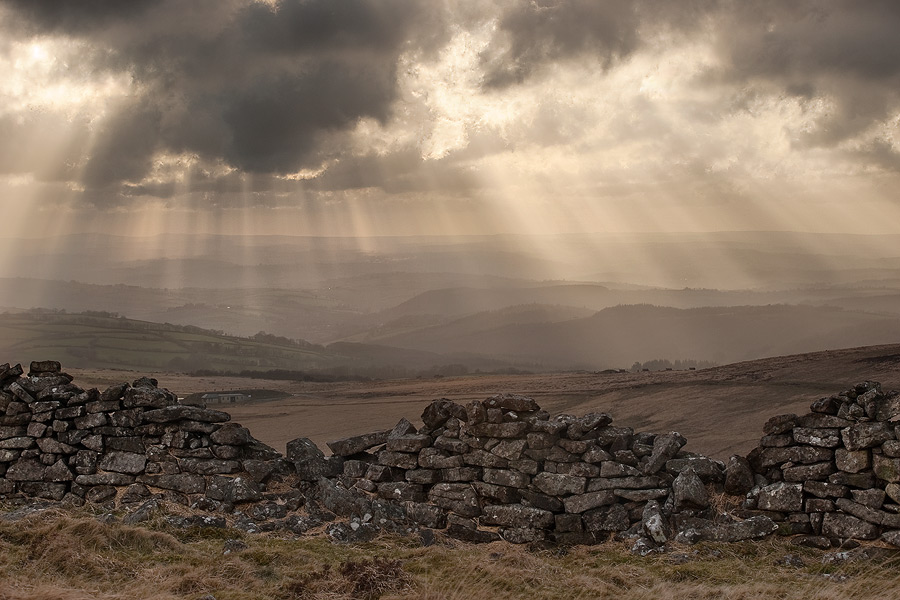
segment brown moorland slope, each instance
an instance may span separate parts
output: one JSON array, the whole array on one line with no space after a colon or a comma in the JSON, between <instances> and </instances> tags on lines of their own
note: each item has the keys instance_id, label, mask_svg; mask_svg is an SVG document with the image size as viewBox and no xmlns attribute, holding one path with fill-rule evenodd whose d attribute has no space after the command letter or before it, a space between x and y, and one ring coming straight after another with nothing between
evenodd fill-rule
<instances>
[{"instance_id":1,"label":"brown moorland slope","mask_svg":"<svg viewBox=\"0 0 900 600\"><path fill-rule=\"evenodd\" d=\"M776 414L807 411L809 403L821 396L839 392L858 381L868 379L882 382L884 390L900 389L900 344L843 349L749 361L700 370L627 373L555 373L524 375L492 375L357 382L321 383L253 380L221 377L196 377L154 372L161 385L182 395L206 391L254 388L264 388L288 392L289 398L220 407L231 413L234 420L250 428L254 436L284 452L286 442L297 437L308 437L324 448L325 441L391 427L403 416L418 424L419 415L430 400L443 397L463 403L501 392L512 392L531 396L550 413L582 414L596 410L611 413L615 424L652 432L678 431L689 439L686 449L719 458L748 452L759 440L765 420ZM136 373L121 371L72 371L82 386L101 386L134 378Z\"/></svg>"}]
</instances>

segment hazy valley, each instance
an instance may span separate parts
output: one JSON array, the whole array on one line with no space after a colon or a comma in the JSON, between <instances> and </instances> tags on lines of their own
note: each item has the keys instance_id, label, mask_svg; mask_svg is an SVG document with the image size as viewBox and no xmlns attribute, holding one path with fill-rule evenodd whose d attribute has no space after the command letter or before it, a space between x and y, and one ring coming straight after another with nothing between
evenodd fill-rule
<instances>
[{"instance_id":1,"label":"hazy valley","mask_svg":"<svg viewBox=\"0 0 900 600\"><path fill-rule=\"evenodd\" d=\"M135 239L104 235L19 240L12 244L1 271L0 306L7 312L0 349L17 360L31 360L56 347L67 364L136 368L320 371L370 377L518 369L532 371L625 369L653 360L724 364L736 361L827 349L889 343L900 339L900 259L895 251L898 236L849 236L771 233L714 234L504 236L351 239L272 236L213 236L169 235ZM102 341L116 329L160 329L128 320L202 328L204 335L226 338L199 343L146 344ZM32 309L122 317L69 343L46 324L28 334L14 323L19 319L72 320L72 315L35 314ZM282 350L227 349L261 332L281 338ZM57 346L35 340L55 336ZM129 352L103 352L116 346Z\"/></svg>"}]
</instances>

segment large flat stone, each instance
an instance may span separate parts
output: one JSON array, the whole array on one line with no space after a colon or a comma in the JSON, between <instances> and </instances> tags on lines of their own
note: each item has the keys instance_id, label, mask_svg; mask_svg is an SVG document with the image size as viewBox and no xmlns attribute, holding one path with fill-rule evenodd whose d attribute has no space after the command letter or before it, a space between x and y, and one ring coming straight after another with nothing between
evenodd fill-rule
<instances>
[{"instance_id":1,"label":"large flat stone","mask_svg":"<svg viewBox=\"0 0 900 600\"><path fill-rule=\"evenodd\" d=\"M384 444L387 440L390 430L384 430L345 438L327 442L328 446L334 455L343 456L345 457L360 453L379 445Z\"/></svg>"}]
</instances>

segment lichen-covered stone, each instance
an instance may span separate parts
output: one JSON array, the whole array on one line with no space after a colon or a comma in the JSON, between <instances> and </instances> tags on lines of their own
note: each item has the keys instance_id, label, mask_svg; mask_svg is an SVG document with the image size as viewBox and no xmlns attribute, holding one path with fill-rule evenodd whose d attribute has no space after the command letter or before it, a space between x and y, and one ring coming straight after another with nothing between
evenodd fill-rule
<instances>
[{"instance_id":1,"label":"lichen-covered stone","mask_svg":"<svg viewBox=\"0 0 900 600\"><path fill-rule=\"evenodd\" d=\"M763 510L790 512L798 512L802 511L803 505L803 485L798 483L791 483L780 482L763 487L760 489L758 497L758 509Z\"/></svg>"}]
</instances>

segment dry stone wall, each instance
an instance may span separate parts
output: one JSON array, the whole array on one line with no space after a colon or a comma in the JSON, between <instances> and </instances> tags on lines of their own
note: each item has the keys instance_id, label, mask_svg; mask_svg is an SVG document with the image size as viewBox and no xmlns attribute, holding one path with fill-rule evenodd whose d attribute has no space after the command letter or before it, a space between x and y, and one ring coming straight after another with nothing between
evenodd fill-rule
<instances>
[{"instance_id":1,"label":"dry stone wall","mask_svg":"<svg viewBox=\"0 0 900 600\"><path fill-rule=\"evenodd\" d=\"M26 376L20 365L0 364L0 496L22 495L77 504L88 502L100 503L115 497L126 503L148 498L156 492L185 504L188 498L204 498L206 506L260 498L260 484L275 471L289 467L276 451L252 438L247 429L232 423L227 413L179 403L177 397L167 390L158 388L156 379L142 378L101 391L80 389L55 361L33 362Z\"/></svg>"},{"instance_id":2,"label":"dry stone wall","mask_svg":"<svg viewBox=\"0 0 900 600\"><path fill-rule=\"evenodd\" d=\"M829 539L851 538L869 541L880 537L895 545L900 545L900 406L900 395L896 392L883 393L879 383L867 381L839 394L818 400L811 405L811 412L801 416L790 414L775 416L766 423L760 445L749 454L748 463L755 473L758 483L747 496L745 507L776 520L786 534L803 534L809 545L826 545Z\"/></svg>"},{"instance_id":3,"label":"dry stone wall","mask_svg":"<svg viewBox=\"0 0 900 600\"><path fill-rule=\"evenodd\" d=\"M797 536L797 542L826 548L848 539L881 539L900 546L900 429L900 394L882 392L878 383L866 382L840 394L814 402L808 415L780 415L767 421L760 445L746 457L733 456L725 463L683 450L686 440L676 432L656 434L613 425L608 413L551 416L528 397L505 393L463 406L442 398L429 404L421 416L421 428L403 418L393 429L329 441L330 456L304 437L288 442L286 457L257 440L226 413L183 403L149 377L99 390L78 388L56 361L33 362L27 375L21 366L0 365L0 499L35 498L77 505L89 502L124 510L134 523L168 503L192 509L194 517L178 517L183 525L218 526L229 524L251 531L282 529L300 533L319 528L336 541L368 540L379 531L419 532L425 541L438 534L470 542L592 544L612 537L633 540L635 552L643 554L665 548L667 542L736 541L777 533ZM712 494L731 499L713 504Z\"/></svg>"}]
</instances>

